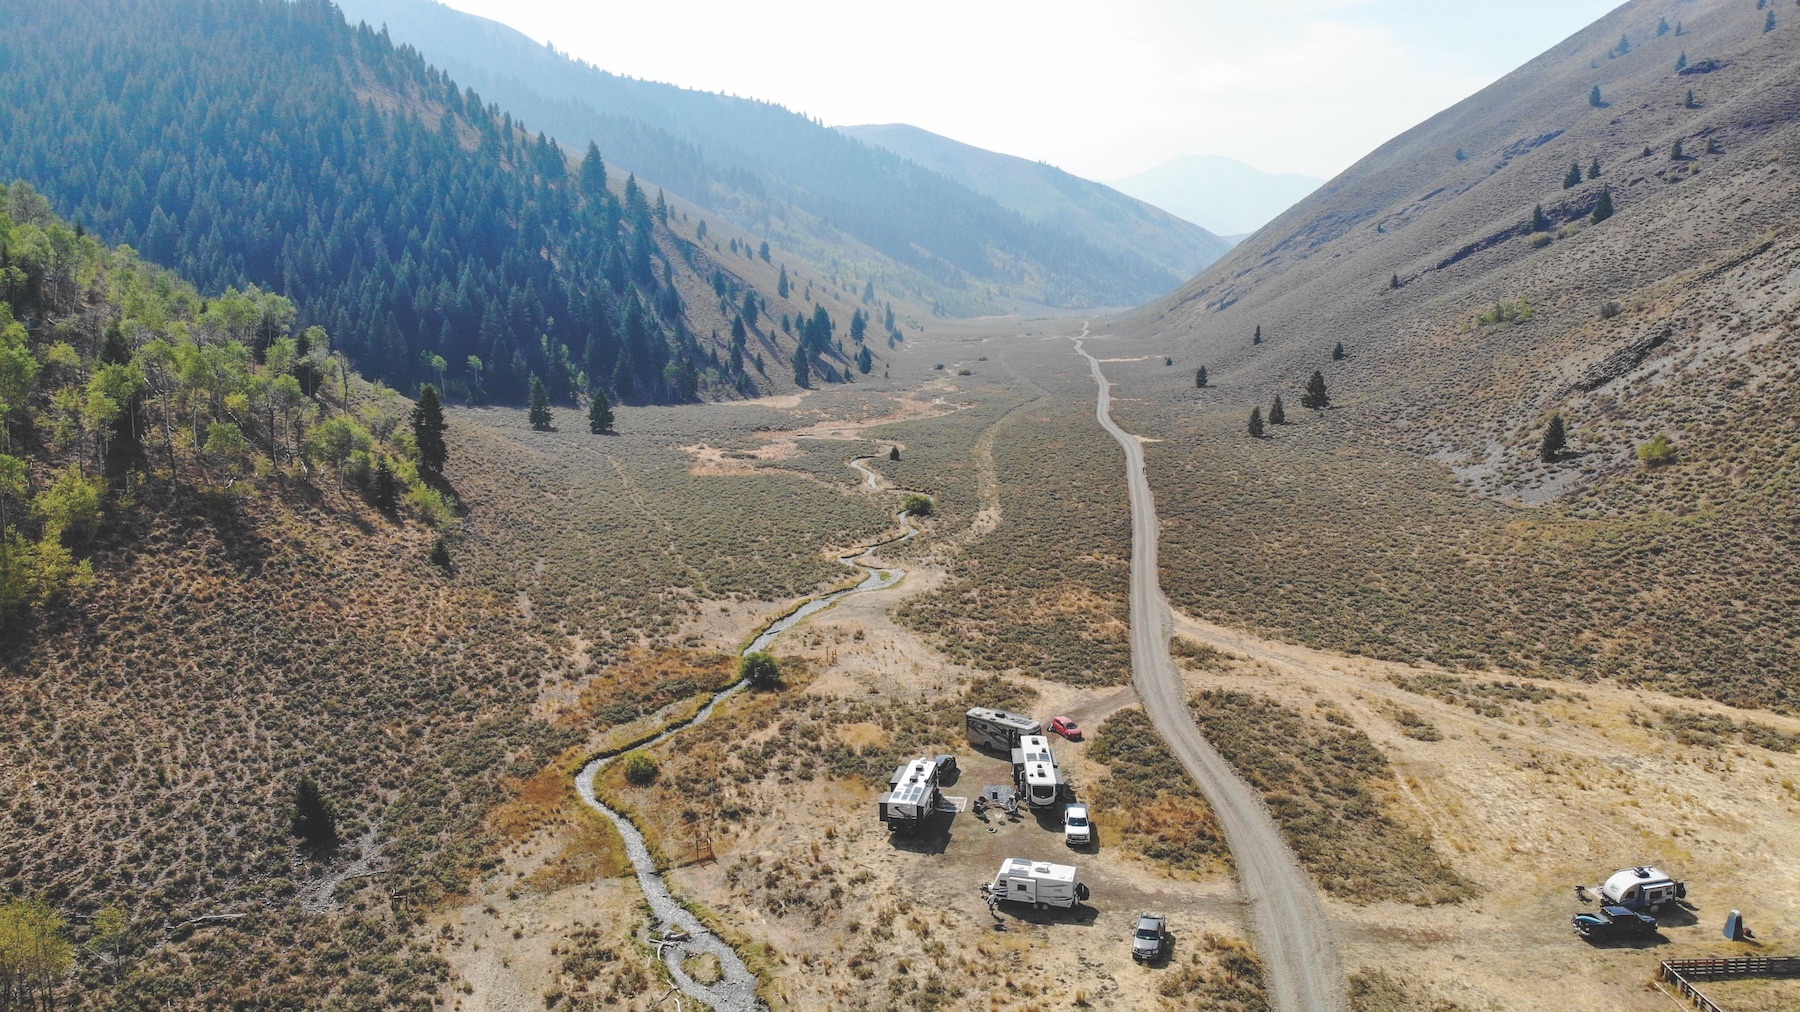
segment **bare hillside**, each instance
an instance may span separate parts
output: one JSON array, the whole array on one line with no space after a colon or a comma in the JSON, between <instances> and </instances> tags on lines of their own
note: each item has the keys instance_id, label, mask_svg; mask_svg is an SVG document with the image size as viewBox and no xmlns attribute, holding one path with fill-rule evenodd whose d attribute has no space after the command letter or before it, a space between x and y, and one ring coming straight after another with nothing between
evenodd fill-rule
<instances>
[{"instance_id":1,"label":"bare hillside","mask_svg":"<svg viewBox=\"0 0 1800 1012\"><path fill-rule=\"evenodd\" d=\"M1796 670L1793 459L1800 430L1794 399L1800 180L1793 149L1800 129L1800 10L1722 2L1630 3L1498 83L1386 144L1256 235L1176 294L1123 324L1183 368L1138 367L1145 426L1183 437L1157 450L1172 466L1171 588L1190 608L1334 646L1461 665L1513 664L1556 672L1668 681L1692 690L1780 707L1788 693L1766 675ZM1245 419L1280 393L1290 422L1253 441ZM1315 369L1327 380L1331 410L1301 411L1301 390ZM1553 414L1567 422L1568 445L1543 461L1541 440ZM1196 390L1195 369L1205 366L1210 389Z\"/></svg>"}]
</instances>

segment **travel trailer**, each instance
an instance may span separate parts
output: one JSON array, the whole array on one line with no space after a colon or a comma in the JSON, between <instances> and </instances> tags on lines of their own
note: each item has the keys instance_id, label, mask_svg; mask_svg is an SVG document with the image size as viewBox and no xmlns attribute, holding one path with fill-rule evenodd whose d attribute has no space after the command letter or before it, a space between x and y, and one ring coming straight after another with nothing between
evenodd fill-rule
<instances>
[{"instance_id":1,"label":"travel trailer","mask_svg":"<svg viewBox=\"0 0 1800 1012\"><path fill-rule=\"evenodd\" d=\"M898 768L890 779L890 791L882 794L878 800L879 817L891 832L909 833L918 831L937 809L940 797L939 790L940 764L937 760L920 757Z\"/></svg>"},{"instance_id":2,"label":"travel trailer","mask_svg":"<svg viewBox=\"0 0 1800 1012\"><path fill-rule=\"evenodd\" d=\"M1089 888L1080 881L1075 867L1034 861L1023 858L1010 858L1004 861L992 882L984 886L984 891L997 900L1029 904L1041 909L1048 907L1069 908L1089 898Z\"/></svg>"},{"instance_id":3,"label":"travel trailer","mask_svg":"<svg viewBox=\"0 0 1800 1012\"><path fill-rule=\"evenodd\" d=\"M1686 896L1685 884L1676 882L1659 868L1646 866L1617 871L1605 881L1599 890L1603 904L1622 906L1637 911L1661 912L1662 907Z\"/></svg>"},{"instance_id":4,"label":"travel trailer","mask_svg":"<svg viewBox=\"0 0 1800 1012\"><path fill-rule=\"evenodd\" d=\"M969 741L976 746L1004 754L1018 745L1022 737L1042 734L1042 723L1036 719L995 709L976 707L967 712L965 720Z\"/></svg>"}]
</instances>

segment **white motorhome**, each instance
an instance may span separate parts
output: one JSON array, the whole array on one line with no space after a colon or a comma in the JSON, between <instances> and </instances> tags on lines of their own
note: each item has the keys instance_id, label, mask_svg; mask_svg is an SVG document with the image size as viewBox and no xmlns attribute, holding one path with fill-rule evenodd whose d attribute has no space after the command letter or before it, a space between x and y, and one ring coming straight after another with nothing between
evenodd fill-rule
<instances>
[{"instance_id":1,"label":"white motorhome","mask_svg":"<svg viewBox=\"0 0 1800 1012\"><path fill-rule=\"evenodd\" d=\"M1065 800L1066 785L1047 738L1040 735L1028 735L1020 737L1018 746L1012 750L1014 776L1019 792L1032 808L1048 808Z\"/></svg>"},{"instance_id":2,"label":"white motorhome","mask_svg":"<svg viewBox=\"0 0 1800 1012\"><path fill-rule=\"evenodd\" d=\"M967 711L965 723L969 740L974 745L994 751L1004 753L1018 745L1022 737L1042 734L1042 723L1033 718L996 709L976 707Z\"/></svg>"},{"instance_id":3,"label":"white motorhome","mask_svg":"<svg viewBox=\"0 0 1800 1012\"><path fill-rule=\"evenodd\" d=\"M1618 871L1608 878L1600 889L1603 904L1622 906L1635 910L1647 910L1654 913L1686 895L1685 884L1675 881L1659 868L1647 865Z\"/></svg>"},{"instance_id":4,"label":"white motorhome","mask_svg":"<svg viewBox=\"0 0 1800 1012\"><path fill-rule=\"evenodd\" d=\"M878 808L881 819L890 831L916 832L937 809L940 797L939 788L940 769L937 760L920 757L896 769L890 780L890 791L882 794L878 800Z\"/></svg>"},{"instance_id":5,"label":"white motorhome","mask_svg":"<svg viewBox=\"0 0 1800 1012\"><path fill-rule=\"evenodd\" d=\"M1001 901L1031 904L1039 908L1051 907L1068 908L1089 899L1089 888L1079 880L1077 869L1073 866L1036 862L1023 858L1009 858L1004 861L992 882L983 888L988 894Z\"/></svg>"}]
</instances>

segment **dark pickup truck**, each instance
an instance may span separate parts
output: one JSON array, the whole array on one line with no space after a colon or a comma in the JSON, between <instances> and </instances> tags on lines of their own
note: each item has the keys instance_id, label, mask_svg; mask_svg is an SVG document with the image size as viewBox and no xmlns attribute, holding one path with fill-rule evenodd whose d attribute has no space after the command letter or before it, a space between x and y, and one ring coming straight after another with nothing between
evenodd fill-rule
<instances>
[{"instance_id":1,"label":"dark pickup truck","mask_svg":"<svg viewBox=\"0 0 1800 1012\"><path fill-rule=\"evenodd\" d=\"M1648 936L1657 933L1658 925L1655 916L1637 912L1622 906L1607 906L1594 913L1585 912L1574 915L1572 925L1576 932L1589 941L1607 941Z\"/></svg>"}]
</instances>

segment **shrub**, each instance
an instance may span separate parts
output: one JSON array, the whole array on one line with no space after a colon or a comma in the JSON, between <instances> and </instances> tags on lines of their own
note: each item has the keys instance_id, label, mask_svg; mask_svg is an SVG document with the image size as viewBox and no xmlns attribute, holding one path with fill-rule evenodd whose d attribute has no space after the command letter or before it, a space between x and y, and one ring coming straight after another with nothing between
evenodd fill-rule
<instances>
[{"instance_id":1,"label":"shrub","mask_svg":"<svg viewBox=\"0 0 1800 1012\"><path fill-rule=\"evenodd\" d=\"M907 496L903 505L903 512L910 515L922 517L928 517L933 514L935 507L933 500L926 495L914 493Z\"/></svg>"},{"instance_id":2,"label":"shrub","mask_svg":"<svg viewBox=\"0 0 1800 1012\"><path fill-rule=\"evenodd\" d=\"M779 664L769 653L758 651L743 655L739 665L739 675L755 690L769 690L777 688L781 685L781 673Z\"/></svg>"},{"instance_id":3,"label":"shrub","mask_svg":"<svg viewBox=\"0 0 1800 1012\"><path fill-rule=\"evenodd\" d=\"M1650 466L1659 466L1674 462L1677 452L1676 448L1667 435L1659 434L1649 442L1640 447L1637 452L1639 459Z\"/></svg>"},{"instance_id":4,"label":"shrub","mask_svg":"<svg viewBox=\"0 0 1800 1012\"><path fill-rule=\"evenodd\" d=\"M626 779L636 785L648 785L656 779L659 769L657 762L649 755L641 751L633 751L625 757L624 766Z\"/></svg>"}]
</instances>

